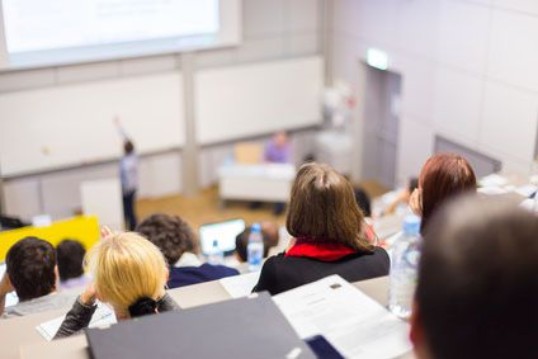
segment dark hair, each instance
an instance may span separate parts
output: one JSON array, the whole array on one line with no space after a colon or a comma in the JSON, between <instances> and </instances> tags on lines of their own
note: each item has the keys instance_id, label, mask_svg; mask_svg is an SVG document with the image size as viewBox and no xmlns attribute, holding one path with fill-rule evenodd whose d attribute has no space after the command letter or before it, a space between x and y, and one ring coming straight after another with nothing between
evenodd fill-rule
<instances>
[{"instance_id":1,"label":"dark hair","mask_svg":"<svg viewBox=\"0 0 538 359\"><path fill-rule=\"evenodd\" d=\"M236 251L241 261L246 262L247 260L247 251L248 241L251 231L251 227L248 227L242 232L237 235L235 243L236 245ZM275 234L271 233L262 227L262 235L264 246L264 252L263 256L267 257L270 248L276 246L278 243L278 229Z\"/></svg>"},{"instance_id":2,"label":"dark hair","mask_svg":"<svg viewBox=\"0 0 538 359\"><path fill-rule=\"evenodd\" d=\"M422 191L422 215L421 230L423 231L434 212L438 208L448 199L456 195L466 192L476 191L477 184L475 174L471 166L466 159L459 155L453 154L438 154L429 158L423 166L419 179L419 186Z\"/></svg>"},{"instance_id":3,"label":"dark hair","mask_svg":"<svg viewBox=\"0 0 538 359\"><path fill-rule=\"evenodd\" d=\"M154 244L160 249L169 265L172 266L177 262L184 252L198 252L198 240L195 234L189 225L179 217L165 214L155 214L146 218L137 226L136 231L141 234Z\"/></svg>"},{"instance_id":4,"label":"dark hair","mask_svg":"<svg viewBox=\"0 0 538 359\"><path fill-rule=\"evenodd\" d=\"M364 216L369 217L371 216L371 201L369 196L365 190L360 187L356 187L354 190L355 199L357 203L357 204L362 211L364 215Z\"/></svg>"},{"instance_id":5,"label":"dark hair","mask_svg":"<svg viewBox=\"0 0 538 359\"><path fill-rule=\"evenodd\" d=\"M416 301L418 310L417 321L423 330L426 346L433 358L441 359L450 358L538 358L538 347L535 342L538 331L538 249L538 216L494 198L480 198L473 196L453 202L434 216L425 232L423 252L420 263Z\"/></svg>"},{"instance_id":6,"label":"dark hair","mask_svg":"<svg viewBox=\"0 0 538 359\"><path fill-rule=\"evenodd\" d=\"M128 307L128 311L131 318L154 314L157 312L157 302L151 298L147 297L144 297L139 299L134 303Z\"/></svg>"},{"instance_id":7,"label":"dark hair","mask_svg":"<svg viewBox=\"0 0 538 359\"><path fill-rule=\"evenodd\" d=\"M412 177L409 179L408 188L409 194L411 194L414 190L418 188L418 182L419 182L417 177Z\"/></svg>"},{"instance_id":8,"label":"dark hair","mask_svg":"<svg viewBox=\"0 0 538 359\"><path fill-rule=\"evenodd\" d=\"M6 271L13 286L20 300L23 301L40 297L49 294L55 290L56 286L56 276L55 272L56 260L56 253L54 248L50 243L36 237L26 237L13 245L6 254Z\"/></svg>"},{"instance_id":9,"label":"dark hair","mask_svg":"<svg viewBox=\"0 0 538 359\"><path fill-rule=\"evenodd\" d=\"M286 226L289 233L296 238L301 237L313 240L338 242L364 252L371 252L374 248L368 242L363 233L364 217L356 202L351 183L328 165L313 163L302 165L298 172L292 187L289 208L286 221Z\"/></svg>"},{"instance_id":10,"label":"dark hair","mask_svg":"<svg viewBox=\"0 0 538 359\"><path fill-rule=\"evenodd\" d=\"M69 279L81 277L84 273L83 264L86 251L83 245L78 240L65 239L58 244L56 248L57 254L57 260L60 278L61 281L65 281Z\"/></svg>"},{"instance_id":11,"label":"dark hair","mask_svg":"<svg viewBox=\"0 0 538 359\"><path fill-rule=\"evenodd\" d=\"M134 145L131 140L127 140L125 141L124 142L124 150L125 154L132 154L130 153L134 152Z\"/></svg>"}]
</instances>

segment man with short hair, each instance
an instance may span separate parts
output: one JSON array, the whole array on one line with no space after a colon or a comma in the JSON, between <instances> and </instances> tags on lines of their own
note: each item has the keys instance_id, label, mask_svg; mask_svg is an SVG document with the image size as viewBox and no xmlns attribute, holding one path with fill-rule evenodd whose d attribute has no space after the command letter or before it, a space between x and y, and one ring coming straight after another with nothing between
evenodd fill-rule
<instances>
[{"instance_id":1,"label":"man with short hair","mask_svg":"<svg viewBox=\"0 0 538 359\"><path fill-rule=\"evenodd\" d=\"M522 359L538 358L538 346L536 342L538 331L538 216L495 199L466 198L455 202L436 214L425 230L423 253L420 264L414 311L411 320L411 339L415 347L415 353L419 359L514 358Z\"/></svg>"},{"instance_id":2,"label":"man with short hair","mask_svg":"<svg viewBox=\"0 0 538 359\"><path fill-rule=\"evenodd\" d=\"M159 248L163 254L170 268L170 273L169 280L167 284L170 289L219 279L240 274L237 270L223 265L215 265L207 263L203 263L198 256L198 252L199 248L198 239L187 222L177 216L173 216L164 214L154 214L145 219L137 226L136 231L142 235Z\"/></svg>"},{"instance_id":3,"label":"man with short hair","mask_svg":"<svg viewBox=\"0 0 538 359\"><path fill-rule=\"evenodd\" d=\"M264 247L264 251L263 256L265 259L268 255L271 248L277 246L279 242L279 228L274 222L264 221L260 223L261 227L261 231ZM236 243L235 255L239 262L244 263L248 261L248 245L249 239L251 232L251 225L242 232L236 236L235 245Z\"/></svg>"},{"instance_id":4,"label":"man with short hair","mask_svg":"<svg viewBox=\"0 0 538 359\"><path fill-rule=\"evenodd\" d=\"M5 318L15 316L20 316L53 309L68 308L77 296L73 295L56 293L58 277L56 263L56 253L54 248L50 243L35 237L25 237L10 248L6 256L6 272L0 282L0 315ZM19 299L19 303L11 307L5 308L5 300L7 293L15 291Z\"/></svg>"}]
</instances>

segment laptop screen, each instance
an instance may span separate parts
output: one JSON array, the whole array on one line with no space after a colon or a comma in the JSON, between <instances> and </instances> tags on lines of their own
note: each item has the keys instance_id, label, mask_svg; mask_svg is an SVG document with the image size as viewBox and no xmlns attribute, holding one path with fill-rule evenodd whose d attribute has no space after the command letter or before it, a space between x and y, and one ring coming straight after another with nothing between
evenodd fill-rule
<instances>
[{"instance_id":1,"label":"laptop screen","mask_svg":"<svg viewBox=\"0 0 538 359\"><path fill-rule=\"evenodd\" d=\"M202 252L205 256L209 254L215 240L217 240L219 248L222 251L227 255L232 253L235 249L235 239L237 235L245 230L245 222L241 219L233 219L230 220L202 225L199 230L201 247Z\"/></svg>"}]
</instances>

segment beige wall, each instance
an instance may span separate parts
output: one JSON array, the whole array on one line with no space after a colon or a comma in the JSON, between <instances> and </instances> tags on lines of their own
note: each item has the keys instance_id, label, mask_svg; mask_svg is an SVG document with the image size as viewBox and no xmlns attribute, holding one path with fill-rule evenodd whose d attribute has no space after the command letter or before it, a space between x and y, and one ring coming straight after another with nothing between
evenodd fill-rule
<instances>
[{"instance_id":1,"label":"beige wall","mask_svg":"<svg viewBox=\"0 0 538 359\"><path fill-rule=\"evenodd\" d=\"M374 47L389 53L390 69L403 75L401 123L399 142L398 177L402 183L409 176L418 172L425 159L432 153L434 135L439 134L502 161L505 170L527 174L534 154L537 131L538 105L538 2L534 0L375 0L334 0L332 4L332 67L333 79L344 79L360 90L364 75L360 69L360 61L364 59L368 48Z\"/></svg>"}]
</instances>

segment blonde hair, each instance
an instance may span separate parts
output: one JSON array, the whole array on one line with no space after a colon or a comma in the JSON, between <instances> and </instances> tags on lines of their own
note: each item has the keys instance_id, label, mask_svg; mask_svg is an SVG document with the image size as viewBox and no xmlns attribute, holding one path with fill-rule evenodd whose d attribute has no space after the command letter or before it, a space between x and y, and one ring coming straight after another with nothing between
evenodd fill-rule
<instances>
[{"instance_id":1,"label":"blonde hair","mask_svg":"<svg viewBox=\"0 0 538 359\"><path fill-rule=\"evenodd\" d=\"M163 291L168 278L168 270L164 257L158 248L146 239L133 232L115 234L99 242L88 254L86 260L87 265L94 278L95 289L100 299L111 304L117 313L128 316L128 308L138 300L145 297L158 300Z\"/></svg>"}]
</instances>

